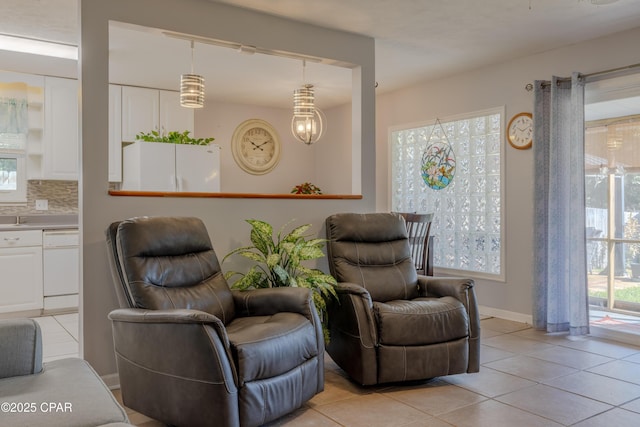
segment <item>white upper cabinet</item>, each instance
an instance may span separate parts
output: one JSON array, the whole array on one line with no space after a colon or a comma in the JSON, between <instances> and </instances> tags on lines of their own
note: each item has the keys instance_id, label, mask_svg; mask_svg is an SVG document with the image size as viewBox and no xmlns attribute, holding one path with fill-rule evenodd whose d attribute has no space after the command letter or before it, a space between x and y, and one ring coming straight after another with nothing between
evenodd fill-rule
<instances>
[{"instance_id":1,"label":"white upper cabinet","mask_svg":"<svg viewBox=\"0 0 640 427\"><path fill-rule=\"evenodd\" d=\"M122 142L135 142L137 134L141 132L147 133L156 130L161 133L173 131L183 132L187 130L193 133L194 125L194 114L192 109L181 107L179 103L179 93L170 91L135 87L122 86Z\"/></svg>"},{"instance_id":2,"label":"white upper cabinet","mask_svg":"<svg viewBox=\"0 0 640 427\"><path fill-rule=\"evenodd\" d=\"M41 178L55 180L77 180L79 168L78 109L78 80L53 77L46 76L45 81L44 106L43 152Z\"/></svg>"},{"instance_id":3,"label":"white upper cabinet","mask_svg":"<svg viewBox=\"0 0 640 427\"><path fill-rule=\"evenodd\" d=\"M160 106L160 129L167 132L172 131L176 131L183 132L187 130L190 131L190 135L193 136L194 128L194 109L180 106L180 96L179 92L160 90L159 92Z\"/></svg>"},{"instance_id":4,"label":"white upper cabinet","mask_svg":"<svg viewBox=\"0 0 640 427\"><path fill-rule=\"evenodd\" d=\"M122 141L129 142L135 142L137 133L144 132L149 132L153 130L161 130L159 118L159 91L155 89L122 86Z\"/></svg>"}]
</instances>

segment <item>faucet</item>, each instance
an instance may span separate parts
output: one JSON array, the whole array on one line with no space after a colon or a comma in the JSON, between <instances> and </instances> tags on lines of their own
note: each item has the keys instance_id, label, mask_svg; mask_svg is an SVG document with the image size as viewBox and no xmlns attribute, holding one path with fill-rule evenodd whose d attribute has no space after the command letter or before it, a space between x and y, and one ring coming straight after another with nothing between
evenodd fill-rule
<instances>
[{"instance_id":1,"label":"faucet","mask_svg":"<svg viewBox=\"0 0 640 427\"><path fill-rule=\"evenodd\" d=\"M20 225L21 223L21 219L20 215L16 215L16 220L15 225Z\"/></svg>"}]
</instances>

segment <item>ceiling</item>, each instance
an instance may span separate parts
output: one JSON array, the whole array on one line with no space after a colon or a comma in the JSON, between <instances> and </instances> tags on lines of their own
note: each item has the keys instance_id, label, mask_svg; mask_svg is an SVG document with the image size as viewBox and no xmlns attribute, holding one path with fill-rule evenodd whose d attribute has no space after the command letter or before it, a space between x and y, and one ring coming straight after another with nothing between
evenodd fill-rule
<instances>
[{"instance_id":1,"label":"ceiling","mask_svg":"<svg viewBox=\"0 0 640 427\"><path fill-rule=\"evenodd\" d=\"M534 54L637 27L640 22L640 0L406 0L399 2L384 0L325 0L313 2L300 0L216 0L216 1L317 25L372 36L376 41L376 79L379 93L505 61ZM292 90L303 83L301 61L261 54L245 55L233 49L196 43L194 70L206 78L207 99L290 108ZM178 90L179 74L190 72L191 51L188 41L168 37L157 31L146 31L118 24L110 30L110 78L112 82ZM0 32L77 45L77 0L3 0L0 4ZM315 84L317 104L324 108L350 101L351 95L351 73L348 69L307 61L305 81ZM165 62L163 67L148 66L157 62L157 50L175 61Z\"/></svg>"}]
</instances>

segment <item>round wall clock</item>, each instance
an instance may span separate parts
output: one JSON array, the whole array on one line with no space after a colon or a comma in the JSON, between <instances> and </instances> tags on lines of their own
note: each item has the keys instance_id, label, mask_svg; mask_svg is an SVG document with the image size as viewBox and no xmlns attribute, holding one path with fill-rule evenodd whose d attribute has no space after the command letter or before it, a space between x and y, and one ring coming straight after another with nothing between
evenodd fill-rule
<instances>
[{"instance_id":1,"label":"round wall clock","mask_svg":"<svg viewBox=\"0 0 640 427\"><path fill-rule=\"evenodd\" d=\"M281 147L279 137L275 129L266 121L259 119L250 119L241 123L234 132L231 143L232 145L232 152L234 159L240 168L249 173L257 175L266 174L276 167L280 158Z\"/></svg>"},{"instance_id":2,"label":"round wall clock","mask_svg":"<svg viewBox=\"0 0 640 427\"><path fill-rule=\"evenodd\" d=\"M509 122L506 133L507 139L511 146L517 149L526 149L532 147L533 127L533 123L532 114L524 112L523 113L519 113L513 116Z\"/></svg>"}]
</instances>

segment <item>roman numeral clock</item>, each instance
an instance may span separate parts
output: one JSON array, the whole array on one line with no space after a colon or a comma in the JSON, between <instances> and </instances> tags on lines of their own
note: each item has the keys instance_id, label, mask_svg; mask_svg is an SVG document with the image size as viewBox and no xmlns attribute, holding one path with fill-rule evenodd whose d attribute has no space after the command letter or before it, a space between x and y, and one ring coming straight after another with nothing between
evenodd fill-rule
<instances>
[{"instance_id":1,"label":"roman numeral clock","mask_svg":"<svg viewBox=\"0 0 640 427\"><path fill-rule=\"evenodd\" d=\"M239 125L234 132L231 143L232 145L232 152L234 159L240 168L251 174L257 175L266 174L276 167L280 159L281 147L280 140L277 132L268 122L258 119L249 119Z\"/></svg>"}]
</instances>

